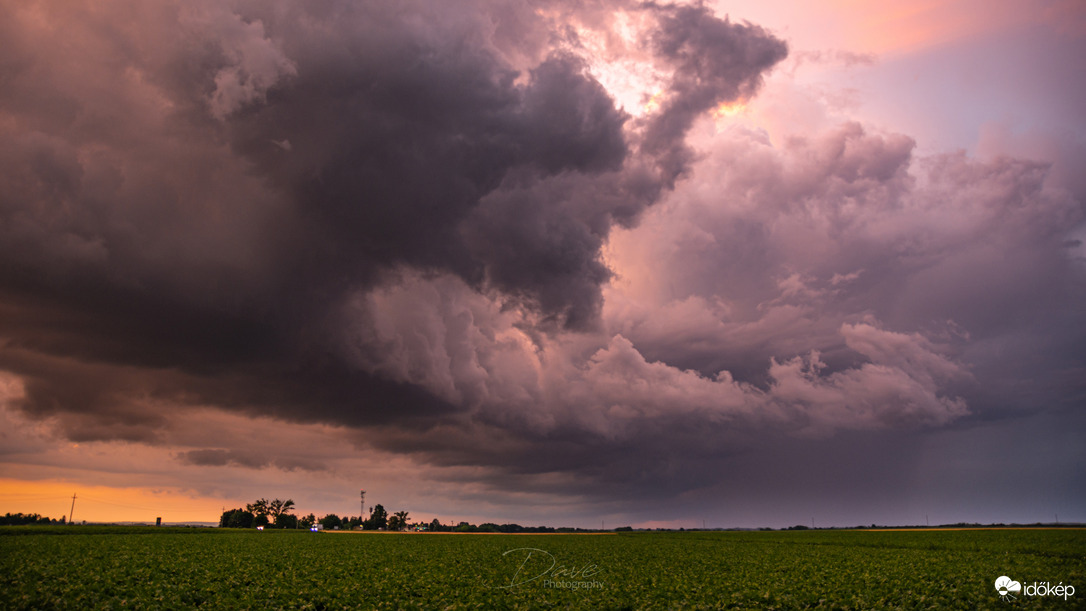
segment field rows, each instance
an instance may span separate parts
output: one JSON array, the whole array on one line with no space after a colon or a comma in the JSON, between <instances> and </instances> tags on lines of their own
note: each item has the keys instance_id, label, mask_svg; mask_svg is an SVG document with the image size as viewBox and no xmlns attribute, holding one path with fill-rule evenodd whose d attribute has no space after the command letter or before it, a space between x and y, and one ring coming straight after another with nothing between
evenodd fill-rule
<instances>
[{"instance_id":1,"label":"field rows","mask_svg":"<svg viewBox=\"0 0 1086 611\"><path fill-rule=\"evenodd\" d=\"M1086 531L1066 530L1041 531L1021 530L921 532L864 532L860 531L628 533L600 536L566 535L408 535L207 530L103 529L70 526L64 531L10 527L0 530L0 609L218 608L227 609L485 609L492 608L717 609L887 608L928 609L1081 608L1086 597ZM1011 604L999 600L992 583L1003 574L1025 583L1035 581L1082 585L1082 591L1072 599L1023 597Z\"/></svg>"}]
</instances>

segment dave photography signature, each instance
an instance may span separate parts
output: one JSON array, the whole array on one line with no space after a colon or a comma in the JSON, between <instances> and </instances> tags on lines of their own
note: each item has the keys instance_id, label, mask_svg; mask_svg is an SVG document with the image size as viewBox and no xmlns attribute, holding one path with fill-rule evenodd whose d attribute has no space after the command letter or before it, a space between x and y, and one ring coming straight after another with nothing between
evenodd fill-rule
<instances>
[{"instance_id":1,"label":"dave photography signature","mask_svg":"<svg viewBox=\"0 0 1086 611\"><path fill-rule=\"evenodd\" d=\"M545 588L579 590L602 589L604 584L594 578L602 571L596 564L574 565L560 565L555 557L547 551L536 548L518 548L507 550L501 556L516 561L521 561L507 584L493 587L501 589L510 589L537 581Z\"/></svg>"}]
</instances>

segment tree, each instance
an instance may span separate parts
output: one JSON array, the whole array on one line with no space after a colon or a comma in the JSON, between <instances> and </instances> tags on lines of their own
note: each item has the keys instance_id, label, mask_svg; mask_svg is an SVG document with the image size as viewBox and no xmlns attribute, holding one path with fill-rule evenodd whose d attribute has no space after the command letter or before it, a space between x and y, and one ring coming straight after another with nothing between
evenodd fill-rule
<instances>
[{"instance_id":1,"label":"tree","mask_svg":"<svg viewBox=\"0 0 1086 611\"><path fill-rule=\"evenodd\" d=\"M441 524L439 520L436 518L429 524L429 530L432 532L439 532L445 529Z\"/></svg>"},{"instance_id":2,"label":"tree","mask_svg":"<svg viewBox=\"0 0 1086 611\"><path fill-rule=\"evenodd\" d=\"M253 513L239 508L225 511L221 517L219 526L230 528L250 528L254 526L255 517Z\"/></svg>"},{"instance_id":3,"label":"tree","mask_svg":"<svg viewBox=\"0 0 1086 611\"><path fill-rule=\"evenodd\" d=\"M269 500L262 498L246 506L246 510L257 516L267 516L269 513Z\"/></svg>"},{"instance_id":4,"label":"tree","mask_svg":"<svg viewBox=\"0 0 1086 611\"><path fill-rule=\"evenodd\" d=\"M328 514L318 520L325 530L332 530L337 527L341 526L342 522L340 518L335 514Z\"/></svg>"},{"instance_id":5,"label":"tree","mask_svg":"<svg viewBox=\"0 0 1086 611\"><path fill-rule=\"evenodd\" d=\"M388 526L389 530L402 531L408 526L408 511L399 511L394 514L393 517L388 520Z\"/></svg>"},{"instance_id":6,"label":"tree","mask_svg":"<svg viewBox=\"0 0 1086 611\"><path fill-rule=\"evenodd\" d=\"M285 529L294 529L298 528L298 517L292 514L286 514L284 513L276 518L275 525L276 528Z\"/></svg>"},{"instance_id":7,"label":"tree","mask_svg":"<svg viewBox=\"0 0 1086 611\"><path fill-rule=\"evenodd\" d=\"M282 528L289 528L294 526L296 519L291 523L291 527L280 524L280 520L289 515L293 509L295 504L293 500L289 499L283 501L275 498L272 502L267 503L268 513L274 520L276 526Z\"/></svg>"},{"instance_id":8,"label":"tree","mask_svg":"<svg viewBox=\"0 0 1086 611\"><path fill-rule=\"evenodd\" d=\"M285 500L275 499L269 502L266 498L261 498L246 506L246 510L255 516L254 524L258 526L266 526L274 522L276 527L283 528L291 528L295 527L296 522L292 520L282 523L280 521L283 516L290 514L295 505L294 501L290 499Z\"/></svg>"},{"instance_id":9,"label":"tree","mask_svg":"<svg viewBox=\"0 0 1086 611\"><path fill-rule=\"evenodd\" d=\"M310 529L318 521L313 513L311 513L299 519L299 526L304 529Z\"/></svg>"},{"instance_id":10,"label":"tree","mask_svg":"<svg viewBox=\"0 0 1086 611\"><path fill-rule=\"evenodd\" d=\"M38 524L50 524L55 522L55 521L35 513L29 514L16 513L16 514L7 513L2 517L0 517L0 525L15 525Z\"/></svg>"},{"instance_id":11,"label":"tree","mask_svg":"<svg viewBox=\"0 0 1086 611\"><path fill-rule=\"evenodd\" d=\"M372 510L369 518L365 521L363 525L366 530L375 530L387 527L388 525L388 516L387 512L382 505L378 504Z\"/></svg>"}]
</instances>

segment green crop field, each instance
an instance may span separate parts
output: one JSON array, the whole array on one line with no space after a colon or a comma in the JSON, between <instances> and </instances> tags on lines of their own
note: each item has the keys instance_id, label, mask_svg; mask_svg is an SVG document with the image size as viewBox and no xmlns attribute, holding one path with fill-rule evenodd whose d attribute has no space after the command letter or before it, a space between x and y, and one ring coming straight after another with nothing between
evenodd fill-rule
<instances>
[{"instance_id":1,"label":"green crop field","mask_svg":"<svg viewBox=\"0 0 1086 611\"><path fill-rule=\"evenodd\" d=\"M198 607L221 609L799 609L929 609L1086 608L1086 530L712 532L657 532L592 535L517 535L266 532L209 529L108 528L104 527L0 527L0 609L180 609ZM1026 586L1035 582L1075 587L1074 596L1028 596L1021 591L1013 601L1001 601L994 588L995 579L1004 574Z\"/></svg>"}]
</instances>

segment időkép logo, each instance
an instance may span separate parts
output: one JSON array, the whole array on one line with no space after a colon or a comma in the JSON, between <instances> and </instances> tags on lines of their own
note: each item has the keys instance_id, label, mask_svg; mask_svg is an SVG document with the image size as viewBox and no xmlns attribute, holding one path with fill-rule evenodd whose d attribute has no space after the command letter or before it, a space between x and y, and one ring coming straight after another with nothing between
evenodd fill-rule
<instances>
[{"instance_id":1,"label":"id\u0151k\u00e9p logo","mask_svg":"<svg viewBox=\"0 0 1086 611\"><path fill-rule=\"evenodd\" d=\"M1020 593L1026 596L1057 596L1066 599L1074 596L1075 589L1071 584L1065 585L1061 582L1054 585L1049 582L1034 582L1023 587L1021 583L1013 580L1007 576L1000 576L995 582L995 588L1001 599L1005 601L1016 599L1016 595Z\"/></svg>"}]
</instances>

